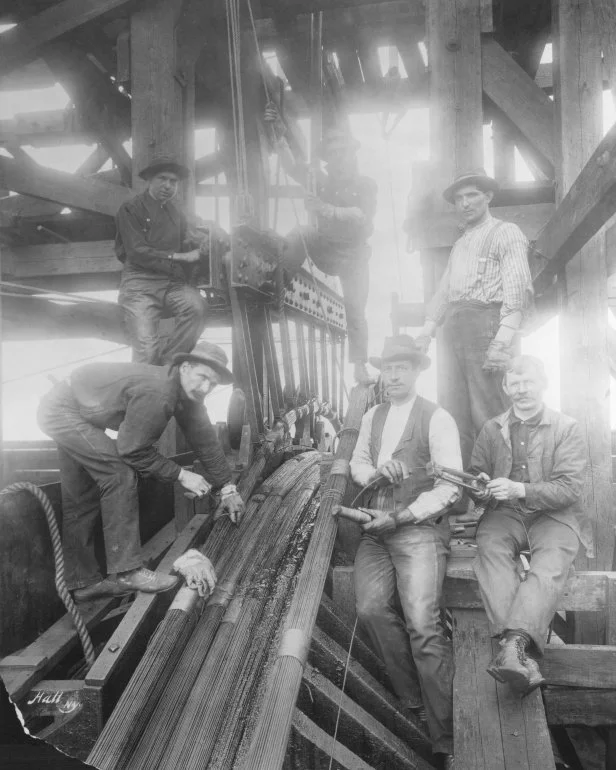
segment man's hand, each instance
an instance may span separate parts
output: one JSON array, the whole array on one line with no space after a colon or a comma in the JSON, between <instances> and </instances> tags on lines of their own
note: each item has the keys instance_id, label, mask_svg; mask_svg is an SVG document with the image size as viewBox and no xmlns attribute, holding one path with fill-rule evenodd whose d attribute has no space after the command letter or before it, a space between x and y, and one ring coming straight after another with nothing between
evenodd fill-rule
<instances>
[{"instance_id":1,"label":"man's hand","mask_svg":"<svg viewBox=\"0 0 616 770\"><path fill-rule=\"evenodd\" d=\"M481 484L477 484L477 487L470 492L473 499L481 503L486 502L492 497L491 493L487 486ZM477 478L484 482L487 485L491 480L487 473L483 472L477 474Z\"/></svg>"},{"instance_id":2,"label":"man's hand","mask_svg":"<svg viewBox=\"0 0 616 770\"><path fill-rule=\"evenodd\" d=\"M511 358L510 346L505 343L493 340L490 344L486 353L486 357L482 369L488 372L504 372Z\"/></svg>"},{"instance_id":3,"label":"man's hand","mask_svg":"<svg viewBox=\"0 0 616 770\"><path fill-rule=\"evenodd\" d=\"M221 491L221 506L223 514L227 514L233 523L239 525L245 510L245 505L241 496L237 491L236 486L228 483Z\"/></svg>"},{"instance_id":4,"label":"man's hand","mask_svg":"<svg viewBox=\"0 0 616 770\"><path fill-rule=\"evenodd\" d=\"M516 482L506 478L498 478L491 481L487 484L487 489L496 500L503 501L520 499L526 496L524 483Z\"/></svg>"},{"instance_id":5,"label":"man's hand","mask_svg":"<svg viewBox=\"0 0 616 770\"><path fill-rule=\"evenodd\" d=\"M377 514L372 521L365 524L361 527L363 532L381 535L395 531L397 527L397 523L394 517L394 511L384 511Z\"/></svg>"},{"instance_id":6,"label":"man's hand","mask_svg":"<svg viewBox=\"0 0 616 770\"><path fill-rule=\"evenodd\" d=\"M407 466L403 461L392 459L377 468L377 472L394 485L400 484L410 476L410 473Z\"/></svg>"},{"instance_id":7,"label":"man's hand","mask_svg":"<svg viewBox=\"0 0 616 770\"><path fill-rule=\"evenodd\" d=\"M201 497L207 494L211 489L211 485L199 474L183 469L182 469L178 478L178 480L184 489L197 497Z\"/></svg>"}]
</instances>

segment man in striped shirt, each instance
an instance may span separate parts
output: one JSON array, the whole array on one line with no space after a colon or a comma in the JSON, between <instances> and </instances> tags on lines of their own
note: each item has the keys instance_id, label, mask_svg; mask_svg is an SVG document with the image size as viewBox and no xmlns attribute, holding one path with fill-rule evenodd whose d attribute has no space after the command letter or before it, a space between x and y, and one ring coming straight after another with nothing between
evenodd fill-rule
<instances>
[{"instance_id":1,"label":"man in striped shirt","mask_svg":"<svg viewBox=\"0 0 616 770\"><path fill-rule=\"evenodd\" d=\"M443 406L454 416L459 429L464 467L468 467L475 438L487 420L507 409L507 402L502 386L503 371L515 350L524 313L532 299L532 284L527 255L528 240L517 225L499 220L491 216L489 206L498 184L482 170L460 174L444 192L445 199L455 205L464 225L464 231L453 247L445 273L427 309L426 321L417 341L426 352L437 327L443 325L443 371L446 379L443 391Z\"/></svg>"}]
</instances>

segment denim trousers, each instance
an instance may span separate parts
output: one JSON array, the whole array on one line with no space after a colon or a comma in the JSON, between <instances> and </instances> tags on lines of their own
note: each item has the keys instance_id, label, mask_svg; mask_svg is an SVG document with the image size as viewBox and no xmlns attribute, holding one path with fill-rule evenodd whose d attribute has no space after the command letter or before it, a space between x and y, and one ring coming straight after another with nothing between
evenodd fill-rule
<instances>
[{"instance_id":1,"label":"denim trousers","mask_svg":"<svg viewBox=\"0 0 616 770\"><path fill-rule=\"evenodd\" d=\"M137 475L118 455L116 444L102 429L86 421L81 415L68 383L59 383L43 398L37 415L40 428L57 443L60 468L63 515L62 522L62 537L67 585L70 590L87 586L100 580L104 575L132 570L142 565L141 552ZM101 529L106 563L99 566L97 554Z\"/></svg>"},{"instance_id":2,"label":"denim trousers","mask_svg":"<svg viewBox=\"0 0 616 770\"><path fill-rule=\"evenodd\" d=\"M504 505L483 515L476 534L478 552L474 566L492 634L496 636L508 629L522 629L530 635L539 653L543 652L549 627L566 583L580 544L578 536L569 526L542 513L522 513ZM518 565L520 551L530 548L530 568L525 580L521 581Z\"/></svg>"},{"instance_id":3,"label":"denim trousers","mask_svg":"<svg viewBox=\"0 0 616 770\"><path fill-rule=\"evenodd\" d=\"M374 648L384 661L395 692L405 707L425 706L434 752L453 753L452 689L454 672L451 642L446 638L440 615L440 599L446 568L448 544L437 528L429 525L406 525L390 534L377 537L363 534L356 557L354 572L357 616L367 631Z\"/></svg>"},{"instance_id":4,"label":"denim trousers","mask_svg":"<svg viewBox=\"0 0 616 770\"><path fill-rule=\"evenodd\" d=\"M450 306L443 326L443 342L444 346L441 371L443 384L440 405L453 416L459 429L463 467L469 468L474 441L486 421L505 411L510 406L502 386L503 372L485 372L482 368L488 347L498 331L500 320L500 305L477 307L462 304Z\"/></svg>"},{"instance_id":5,"label":"denim trousers","mask_svg":"<svg viewBox=\"0 0 616 770\"><path fill-rule=\"evenodd\" d=\"M290 233L288 237L288 247L285 253L285 268L293 274L300 268L306 257L304 242L312 260L318 269L327 274L340 277L345 309L349 350L349 362L354 363L362 363L368 360L368 327L365 313L369 290L369 264L370 248L366 243L355 246L342 246L320 234L314 227L303 227Z\"/></svg>"},{"instance_id":6,"label":"denim trousers","mask_svg":"<svg viewBox=\"0 0 616 770\"><path fill-rule=\"evenodd\" d=\"M123 271L118 300L122 312L125 335L133 350L132 362L158 365L171 363L175 354L188 352L194 348L205 327L207 306L205 300L196 288L163 275L149 275L126 266ZM162 317L175 317L175 327L172 335L164 346L160 343L159 324Z\"/></svg>"}]
</instances>

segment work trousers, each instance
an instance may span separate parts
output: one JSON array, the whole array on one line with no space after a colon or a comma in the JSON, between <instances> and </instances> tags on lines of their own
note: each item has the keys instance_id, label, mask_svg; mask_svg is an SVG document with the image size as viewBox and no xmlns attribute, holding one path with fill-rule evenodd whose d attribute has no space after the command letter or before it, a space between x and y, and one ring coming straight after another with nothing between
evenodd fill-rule
<instances>
[{"instance_id":1,"label":"work trousers","mask_svg":"<svg viewBox=\"0 0 616 770\"><path fill-rule=\"evenodd\" d=\"M531 637L539 653L543 653L548 631L580 544L577 534L569 526L542 513L530 514L517 511L509 507L501 506L484 514L479 524L476 536L478 552L474 565L482 597L493 635L499 635L507 629L523 629ZM519 567L519 553L530 547L530 570L521 582Z\"/></svg>"},{"instance_id":2,"label":"work trousers","mask_svg":"<svg viewBox=\"0 0 616 770\"><path fill-rule=\"evenodd\" d=\"M365 363L368 357L368 327L365 313L369 290L369 264L370 248L367 244L349 245L342 245L326 237L313 227L303 227L292 231L287 238L288 245L285 254L285 267L289 273L294 274L300 268L306 258L306 249L317 268L326 274L340 277L345 308L349 350L349 362L354 363Z\"/></svg>"},{"instance_id":3,"label":"work trousers","mask_svg":"<svg viewBox=\"0 0 616 770\"><path fill-rule=\"evenodd\" d=\"M453 752L453 722L452 711L453 665L451 642L446 638L440 615L440 598L446 569L447 541L437 528L429 525L406 525L390 534L377 537L363 534L356 557L354 572L357 614L368 633L374 648L384 661L395 692L405 707L425 706L434 752Z\"/></svg>"},{"instance_id":4,"label":"work trousers","mask_svg":"<svg viewBox=\"0 0 616 770\"><path fill-rule=\"evenodd\" d=\"M40 428L57 443L60 468L63 515L62 524L62 536L67 586L70 590L87 586L100 580L104 575L132 570L142 565L137 480L136 473L118 455L116 444L104 431L83 419L68 383L59 383L43 398L37 415ZM97 555L101 525L107 567L103 570L98 562Z\"/></svg>"},{"instance_id":5,"label":"work trousers","mask_svg":"<svg viewBox=\"0 0 616 770\"><path fill-rule=\"evenodd\" d=\"M205 300L196 288L162 274L147 274L128 265L123 270L118 300L122 310L125 335L133 350L132 362L159 365L172 363L173 356L178 353L186 353L193 349L205 329L207 305ZM165 345L161 344L159 324L162 317L175 317L175 330Z\"/></svg>"},{"instance_id":6,"label":"work trousers","mask_svg":"<svg viewBox=\"0 0 616 770\"><path fill-rule=\"evenodd\" d=\"M476 437L486 421L505 411L510 406L502 386L503 372L487 372L482 369L488 348L497 333L500 322L500 305L487 305L483 308L462 304L449 307L443 327L442 341L444 345L441 374L443 385L439 404L453 416L459 429L463 467L469 468L473 448Z\"/></svg>"}]
</instances>

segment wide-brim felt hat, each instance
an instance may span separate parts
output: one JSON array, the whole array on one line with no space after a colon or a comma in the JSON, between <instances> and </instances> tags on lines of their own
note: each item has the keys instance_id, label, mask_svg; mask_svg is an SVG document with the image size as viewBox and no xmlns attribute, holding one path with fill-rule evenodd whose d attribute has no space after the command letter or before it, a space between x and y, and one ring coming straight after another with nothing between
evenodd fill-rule
<instances>
[{"instance_id":1,"label":"wide-brim felt hat","mask_svg":"<svg viewBox=\"0 0 616 770\"><path fill-rule=\"evenodd\" d=\"M451 185L444 190L443 196L447 202L453 204L455 191L461 187L467 185L474 185L484 192L492 191L493 192L499 189L499 185L497 181L488 175L484 169L475 169L463 172L457 175Z\"/></svg>"},{"instance_id":2,"label":"wide-brim felt hat","mask_svg":"<svg viewBox=\"0 0 616 770\"><path fill-rule=\"evenodd\" d=\"M201 363L208 365L219 374L221 384L229 384L233 382L233 374L227 367L228 363L228 359L223 349L213 343L202 341L195 346L189 353L177 353L173 358L172 363L177 366L185 361Z\"/></svg>"},{"instance_id":3,"label":"wide-brim felt hat","mask_svg":"<svg viewBox=\"0 0 616 770\"><path fill-rule=\"evenodd\" d=\"M369 363L376 368L380 370L384 363L395 361L410 361L418 366L421 370L425 370L430 366L431 360L416 344L414 339L408 335L399 335L385 338L383 350L380 357L373 357L369 359Z\"/></svg>"},{"instance_id":4,"label":"wide-brim felt hat","mask_svg":"<svg viewBox=\"0 0 616 770\"><path fill-rule=\"evenodd\" d=\"M346 151L356 152L360 148L360 143L349 133L340 129L330 129L323 137L320 145L319 152L320 157L324 159L337 152Z\"/></svg>"},{"instance_id":5,"label":"wide-brim felt hat","mask_svg":"<svg viewBox=\"0 0 616 770\"><path fill-rule=\"evenodd\" d=\"M190 172L188 168L171 155L156 155L146 167L139 172L139 177L145 180L149 180L158 173L165 171L170 171L178 175L179 178L183 180L189 177Z\"/></svg>"}]
</instances>

